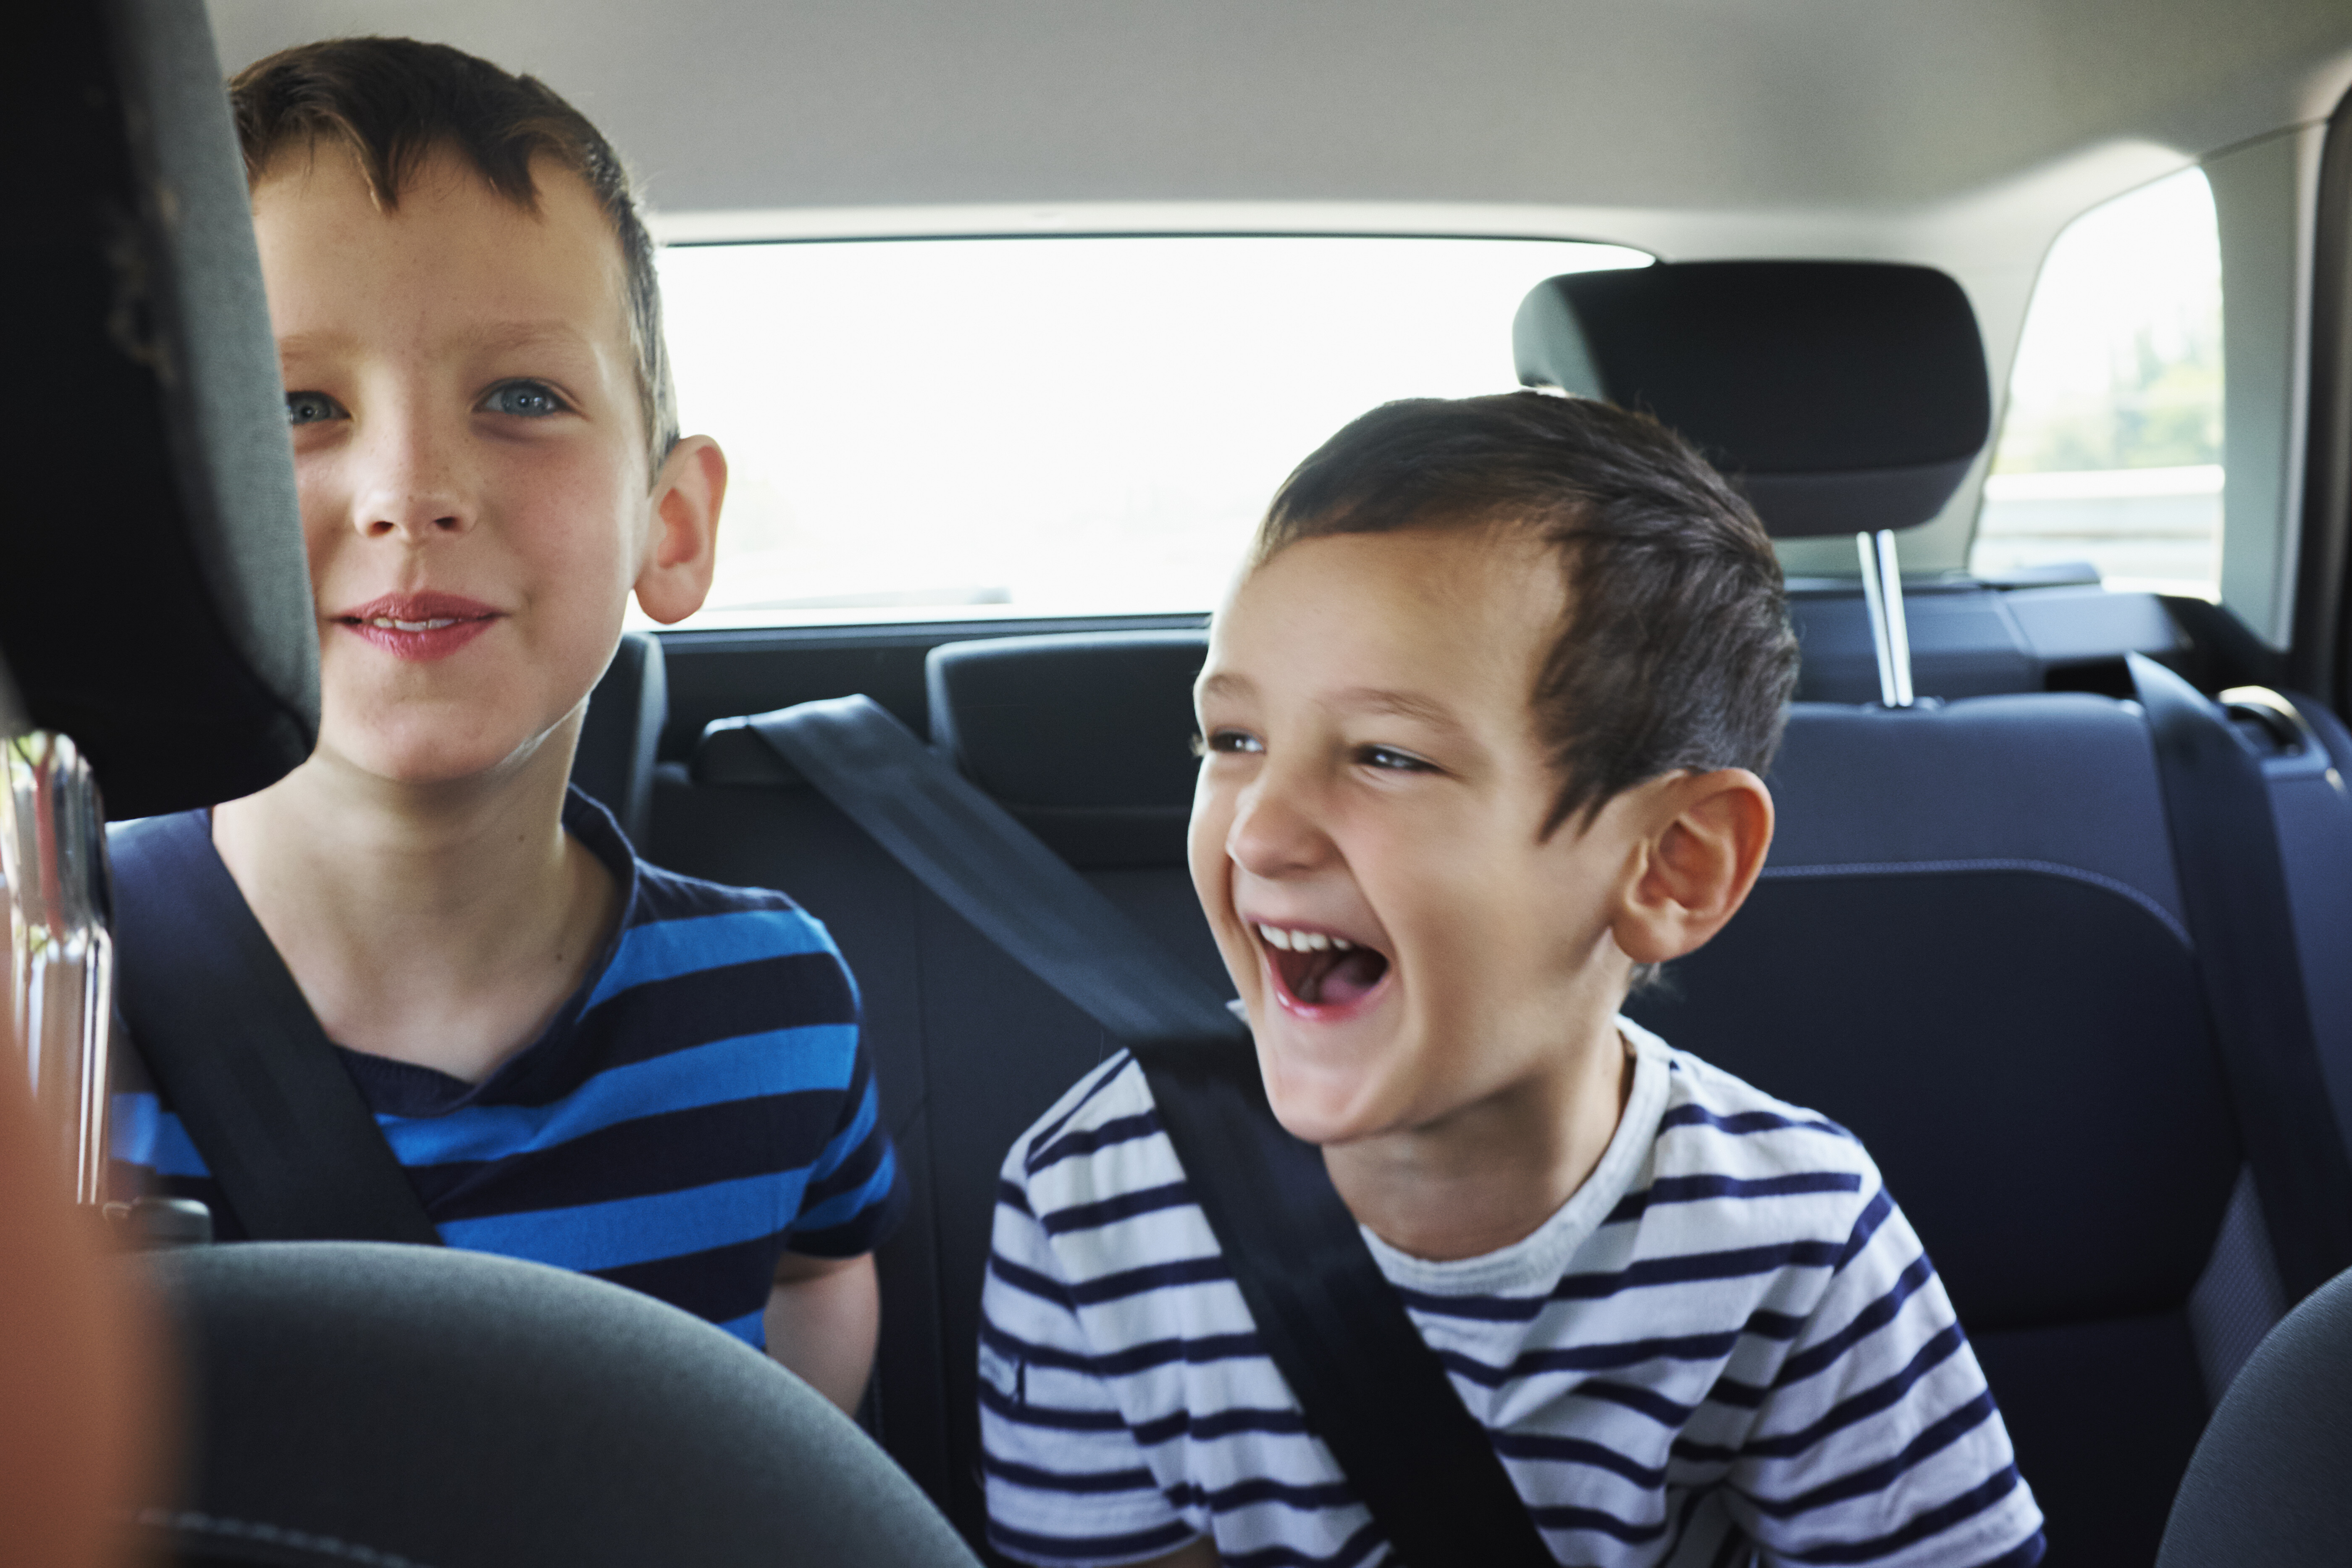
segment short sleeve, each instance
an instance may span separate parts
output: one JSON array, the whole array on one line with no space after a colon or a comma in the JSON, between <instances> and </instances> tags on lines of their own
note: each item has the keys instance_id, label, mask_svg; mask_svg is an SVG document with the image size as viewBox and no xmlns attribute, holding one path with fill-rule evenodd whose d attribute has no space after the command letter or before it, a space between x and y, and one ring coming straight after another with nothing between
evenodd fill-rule
<instances>
[{"instance_id":1,"label":"short sleeve","mask_svg":"<svg viewBox=\"0 0 2352 1568\"><path fill-rule=\"evenodd\" d=\"M856 1046L850 1078L841 1100L841 1111L821 1153L810 1169L800 1207L787 1229L785 1244L789 1251L820 1258L853 1258L874 1250L895 1229L908 1202L898 1160L882 1119L874 1075L861 1033Z\"/></svg>"},{"instance_id":2,"label":"short sleeve","mask_svg":"<svg viewBox=\"0 0 2352 1568\"><path fill-rule=\"evenodd\" d=\"M2042 1556L2042 1515L2017 1468L2002 1419L1938 1277L1907 1221L1875 1180L1822 1296L1793 1343L1731 1472L1728 1503L1740 1526L1760 1545L1760 1562L1867 1562L1884 1568L2026 1568Z\"/></svg>"},{"instance_id":3,"label":"short sleeve","mask_svg":"<svg viewBox=\"0 0 2352 1568\"><path fill-rule=\"evenodd\" d=\"M991 1257L984 1284L979 1355L982 1456L991 1545L1007 1556L1054 1567L1137 1563L1174 1550L1197 1535L1160 1489L1087 1340L1058 1261L1028 1200L1021 1157L1026 1139L1016 1145L1000 1181Z\"/></svg>"}]
</instances>

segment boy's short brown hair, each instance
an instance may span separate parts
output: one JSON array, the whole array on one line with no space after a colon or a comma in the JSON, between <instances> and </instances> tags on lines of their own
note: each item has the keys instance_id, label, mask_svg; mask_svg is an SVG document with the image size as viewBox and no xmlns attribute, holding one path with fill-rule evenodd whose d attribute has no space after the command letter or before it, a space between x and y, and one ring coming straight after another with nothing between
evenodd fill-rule
<instances>
[{"instance_id":1,"label":"boy's short brown hair","mask_svg":"<svg viewBox=\"0 0 2352 1568\"><path fill-rule=\"evenodd\" d=\"M1294 542L1330 535L1421 530L1506 528L1532 534L1555 558L1567 590L1565 614L1540 662L1531 698L1538 732L1562 783L1543 832L1547 837L1572 815L1589 819L1623 790L1672 771L1769 766L1798 668L1780 567L1763 527L1748 503L1682 438L1651 417L1586 399L1526 392L1457 400L1417 399L1387 404L1352 422L1310 456L1284 481L1253 542L1252 569Z\"/></svg>"},{"instance_id":2,"label":"boy's short brown hair","mask_svg":"<svg viewBox=\"0 0 2352 1568\"><path fill-rule=\"evenodd\" d=\"M680 434L664 336L655 249L619 156L592 123L547 86L446 46L403 38L362 37L329 40L287 48L254 63L234 76L228 89L249 183L257 183L276 157L289 147L337 142L352 153L373 198L383 208L393 208L420 163L437 150L449 149L463 157L500 195L527 210L536 210L538 195L530 162L541 154L583 178L614 226L624 261L626 323L636 357L639 400L652 472L656 472Z\"/></svg>"}]
</instances>

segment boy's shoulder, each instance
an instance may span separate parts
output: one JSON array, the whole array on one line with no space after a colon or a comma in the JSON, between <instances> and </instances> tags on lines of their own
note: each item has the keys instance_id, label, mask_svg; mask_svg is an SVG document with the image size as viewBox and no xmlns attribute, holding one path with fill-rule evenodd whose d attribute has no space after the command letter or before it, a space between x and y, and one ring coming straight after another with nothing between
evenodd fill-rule
<instances>
[{"instance_id":1,"label":"boy's shoulder","mask_svg":"<svg viewBox=\"0 0 2352 1568\"><path fill-rule=\"evenodd\" d=\"M635 865L641 921L658 921L751 912L772 915L779 926L800 925L822 932L824 927L784 892L771 889L722 884L668 870L639 858Z\"/></svg>"},{"instance_id":2,"label":"boy's shoulder","mask_svg":"<svg viewBox=\"0 0 2352 1568\"><path fill-rule=\"evenodd\" d=\"M1121 1049L1088 1072L1013 1142L1005 1162L1005 1178L1024 1191L1042 1184L1055 1188L1070 1201L1077 1201L1087 1189L1131 1184L1139 1164L1165 1179L1177 1179L1173 1151L1164 1132L1147 1078L1133 1053Z\"/></svg>"},{"instance_id":3,"label":"boy's shoulder","mask_svg":"<svg viewBox=\"0 0 2352 1568\"><path fill-rule=\"evenodd\" d=\"M1621 1017L1618 1026L1637 1052L1663 1064L1663 1094L1644 1160L1647 1190L1695 1196L1817 1196L1810 1206L1814 1223L1847 1223L1881 1195L1885 1182L1860 1138L1816 1110L1781 1100L1702 1058L1674 1048L1641 1026Z\"/></svg>"},{"instance_id":4,"label":"boy's shoulder","mask_svg":"<svg viewBox=\"0 0 2352 1568\"><path fill-rule=\"evenodd\" d=\"M653 982L680 979L698 972L741 972L740 979L788 980L795 990L816 989L840 1004L818 1009L853 1018L856 1008L856 985L824 923L781 892L767 889L729 886L677 874L638 860L635 868L635 896L610 958L584 1005L591 1009L606 999Z\"/></svg>"},{"instance_id":5,"label":"boy's shoulder","mask_svg":"<svg viewBox=\"0 0 2352 1568\"><path fill-rule=\"evenodd\" d=\"M1655 1060L1664 1068L1664 1092L1654 1135L1653 1160L1660 1174L1677 1174L1710 1169L1742 1173L1790 1167L1846 1170L1867 1176L1866 1185L1874 1187L1879 1177L1868 1152L1853 1133L1819 1111L1784 1100L1688 1051L1675 1048L1637 1024L1621 1017L1618 1026L1637 1054Z\"/></svg>"},{"instance_id":6,"label":"boy's shoulder","mask_svg":"<svg viewBox=\"0 0 2352 1568\"><path fill-rule=\"evenodd\" d=\"M620 928L582 1006L583 1013L652 983L678 982L709 971L709 978L751 983L796 976L785 988L823 1014L856 1016L855 985L825 926L780 890L732 886L690 877L653 865L635 854L607 810L575 788L564 805L563 827L601 860L621 887L625 905Z\"/></svg>"}]
</instances>

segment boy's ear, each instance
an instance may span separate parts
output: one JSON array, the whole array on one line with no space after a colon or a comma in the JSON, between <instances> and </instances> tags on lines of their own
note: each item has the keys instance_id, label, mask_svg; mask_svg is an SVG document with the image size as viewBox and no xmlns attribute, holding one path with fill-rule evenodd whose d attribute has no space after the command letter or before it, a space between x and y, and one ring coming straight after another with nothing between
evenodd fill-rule
<instances>
[{"instance_id":1,"label":"boy's ear","mask_svg":"<svg viewBox=\"0 0 2352 1568\"><path fill-rule=\"evenodd\" d=\"M1762 780L1746 769L1727 769L1657 781L1661 795L1650 820L1656 826L1645 841L1612 931L1620 948L1637 963L1663 963L1692 952L1713 936L1741 906L1759 874L1773 833L1774 805Z\"/></svg>"},{"instance_id":2,"label":"boy's ear","mask_svg":"<svg viewBox=\"0 0 2352 1568\"><path fill-rule=\"evenodd\" d=\"M724 453L710 437L695 436L679 440L662 465L652 492L650 531L641 572L634 585L640 606L650 618L666 626L681 620L701 607L711 586L715 560L715 539L728 478Z\"/></svg>"}]
</instances>

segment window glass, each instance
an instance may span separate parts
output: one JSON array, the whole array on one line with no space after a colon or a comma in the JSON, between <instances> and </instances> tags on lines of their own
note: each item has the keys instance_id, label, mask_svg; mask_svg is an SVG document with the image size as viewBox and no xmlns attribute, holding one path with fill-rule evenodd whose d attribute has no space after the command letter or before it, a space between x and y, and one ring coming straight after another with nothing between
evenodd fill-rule
<instances>
[{"instance_id":1,"label":"window glass","mask_svg":"<svg viewBox=\"0 0 2352 1568\"><path fill-rule=\"evenodd\" d=\"M2108 586L2215 597L2219 578L2222 483L2221 277L2214 207L2205 175L2193 168L2126 195L2080 217L2056 239L2036 284L2012 373L2008 406L1985 493L1969 565L1978 576L1996 578L2049 573L2073 563L2094 567Z\"/></svg>"},{"instance_id":2,"label":"window glass","mask_svg":"<svg viewBox=\"0 0 2352 1568\"><path fill-rule=\"evenodd\" d=\"M661 257L663 288L684 429L718 437L731 461L715 588L695 627L1209 610L1265 504L1288 470L1349 418L1397 396L1486 394L1515 387L1509 329L1519 300L1539 280L1566 271L1648 264L1632 249L1556 241L1330 237L1192 237L881 241L671 247Z\"/></svg>"}]
</instances>

